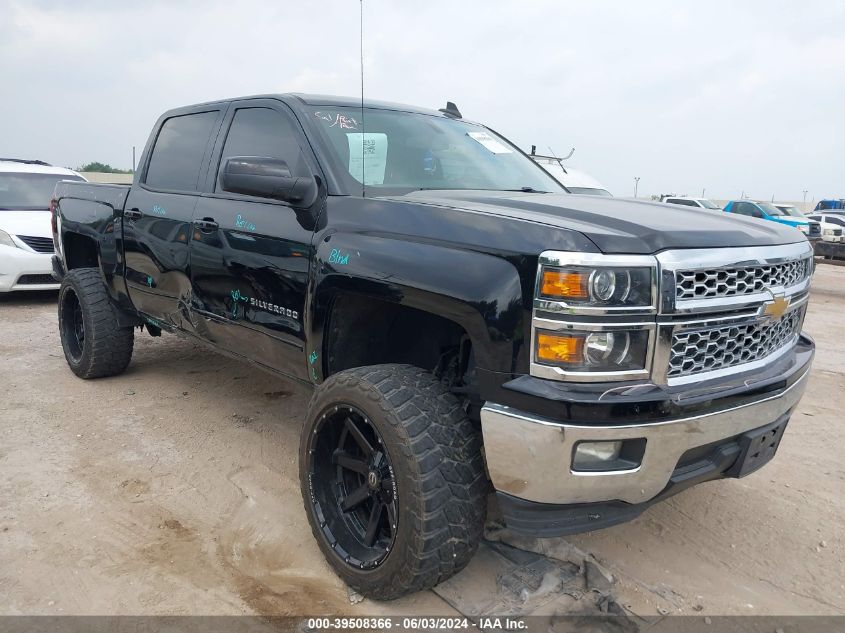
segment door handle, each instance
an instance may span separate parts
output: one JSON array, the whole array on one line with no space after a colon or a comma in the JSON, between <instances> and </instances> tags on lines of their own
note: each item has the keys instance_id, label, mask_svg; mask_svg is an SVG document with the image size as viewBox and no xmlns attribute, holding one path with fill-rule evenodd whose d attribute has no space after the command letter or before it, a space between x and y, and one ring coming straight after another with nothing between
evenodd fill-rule
<instances>
[{"instance_id":1,"label":"door handle","mask_svg":"<svg viewBox=\"0 0 845 633\"><path fill-rule=\"evenodd\" d=\"M124 211L124 218L128 220L138 220L142 218L142 212L137 208L132 208Z\"/></svg>"},{"instance_id":2,"label":"door handle","mask_svg":"<svg viewBox=\"0 0 845 633\"><path fill-rule=\"evenodd\" d=\"M195 220L194 225L202 231L205 232L209 232L215 230L219 227L218 223L212 218L207 217L200 220Z\"/></svg>"}]
</instances>

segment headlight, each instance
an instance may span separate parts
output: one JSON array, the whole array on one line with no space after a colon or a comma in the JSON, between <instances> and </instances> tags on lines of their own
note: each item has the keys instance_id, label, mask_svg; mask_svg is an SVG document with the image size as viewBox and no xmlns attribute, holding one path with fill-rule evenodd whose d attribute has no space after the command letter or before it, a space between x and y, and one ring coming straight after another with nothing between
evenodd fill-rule
<instances>
[{"instance_id":1,"label":"headlight","mask_svg":"<svg viewBox=\"0 0 845 633\"><path fill-rule=\"evenodd\" d=\"M19 248L19 246L17 245L9 234L1 230L0 231L0 245L8 246L10 247Z\"/></svg>"},{"instance_id":2,"label":"headlight","mask_svg":"<svg viewBox=\"0 0 845 633\"><path fill-rule=\"evenodd\" d=\"M542 266L539 288L539 295L541 299L564 302L568 304L598 307L647 307L652 305L652 268L640 267L624 268L606 267L560 267Z\"/></svg>"},{"instance_id":3,"label":"headlight","mask_svg":"<svg viewBox=\"0 0 845 633\"><path fill-rule=\"evenodd\" d=\"M645 330L581 331L550 331L538 330L536 334L535 357L537 363L556 367L573 372L613 372L639 370L645 369L648 355L649 332Z\"/></svg>"}]
</instances>

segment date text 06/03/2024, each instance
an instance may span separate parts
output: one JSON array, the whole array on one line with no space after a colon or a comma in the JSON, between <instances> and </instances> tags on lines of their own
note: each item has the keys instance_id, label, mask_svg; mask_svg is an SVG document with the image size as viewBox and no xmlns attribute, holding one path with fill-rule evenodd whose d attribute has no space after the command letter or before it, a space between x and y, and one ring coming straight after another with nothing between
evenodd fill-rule
<instances>
[{"instance_id":1,"label":"date text 06/03/2024","mask_svg":"<svg viewBox=\"0 0 845 633\"><path fill-rule=\"evenodd\" d=\"M306 623L307 629L312 631L333 629L338 630L349 629L362 630L389 630L394 628L398 630L463 630L477 627L486 630L522 631L528 628L525 620L518 618L482 617L476 622L471 622L468 618L462 617L455 618L447 617L381 617L372 618L364 617L355 618L309 618Z\"/></svg>"}]
</instances>

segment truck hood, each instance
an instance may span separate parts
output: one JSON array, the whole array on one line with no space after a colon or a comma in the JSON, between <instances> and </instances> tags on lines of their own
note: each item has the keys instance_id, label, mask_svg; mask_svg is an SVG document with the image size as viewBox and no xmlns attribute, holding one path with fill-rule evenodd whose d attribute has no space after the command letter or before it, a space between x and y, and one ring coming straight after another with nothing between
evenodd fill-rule
<instances>
[{"instance_id":1,"label":"truck hood","mask_svg":"<svg viewBox=\"0 0 845 633\"><path fill-rule=\"evenodd\" d=\"M415 191L394 199L518 219L579 232L595 244L604 253L650 254L667 249L731 247L774 245L799 242L805 239L800 233L773 222L766 222L735 215L645 201L563 193L538 193L462 190Z\"/></svg>"},{"instance_id":2,"label":"truck hood","mask_svg":"<svg viewBox=\"0 0 845 633\"><path fill-rule=\"evenodd\" d=\"M52 238L52 234L50 216L50 212L45 210L28 210L22 211L0 210L0 230L13 235L19 235Z\"/></svg>"}]
</instances>

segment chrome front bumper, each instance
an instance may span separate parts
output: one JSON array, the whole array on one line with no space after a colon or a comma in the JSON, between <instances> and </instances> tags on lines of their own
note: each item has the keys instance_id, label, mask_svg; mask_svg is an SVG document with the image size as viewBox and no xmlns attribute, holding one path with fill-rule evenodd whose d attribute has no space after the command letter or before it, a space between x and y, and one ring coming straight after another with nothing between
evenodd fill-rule
<instances>
[{"instance_id":1,"label":"chrome front bumper","mask_svg":"<svg viewBox=\"0 0 845 633\"><path fill-rule=\"evenodd\" d=\"M751 403L702 415L648 424L621 426L583 426L559 423L496 404L488 403L481 410L481 420L488 471L496 490L529 501L552 504L570 504L618 500L633 504L645 502L659 494L666 486L681 456L688 450L732 437L773 422L794 408L805 390L810 368L808 363L803 375L784 391ZM645 438L646 446L641 464L633 470L578 472L572 470L571 461L575 444L581 441L610 441Z\"/></svg>"}]
</instances>

